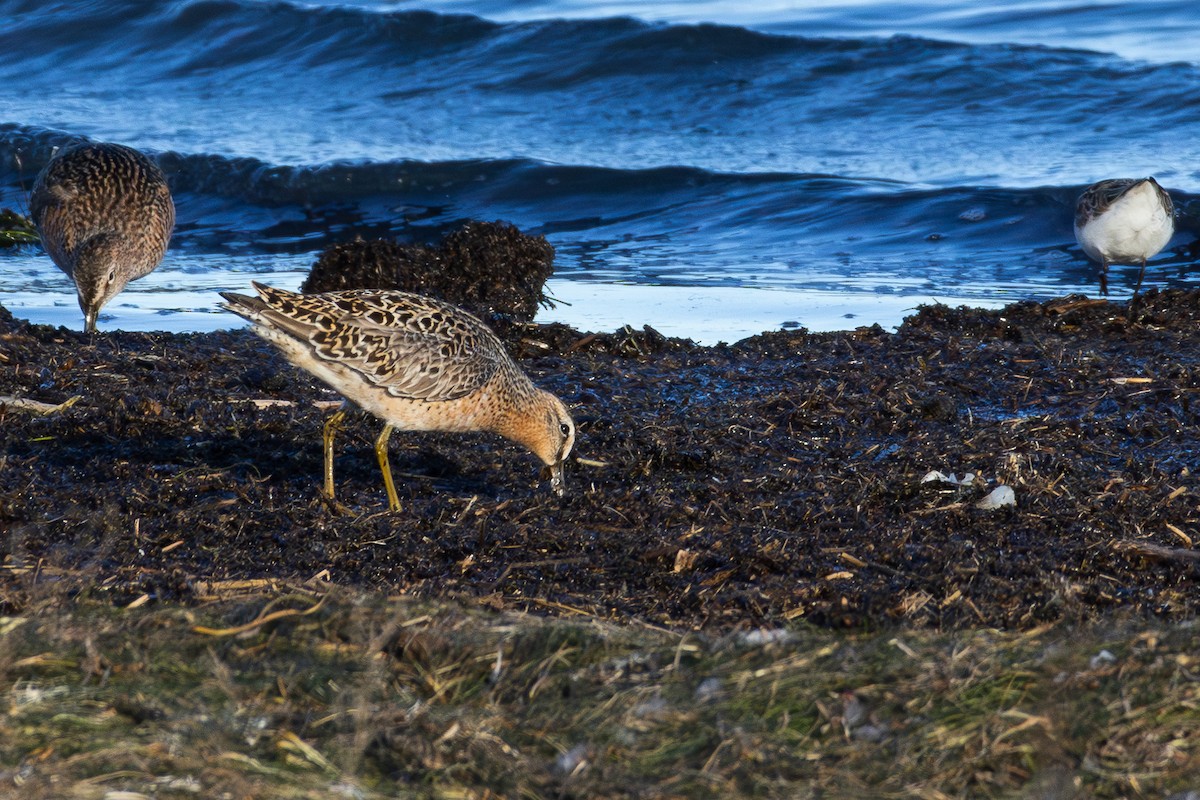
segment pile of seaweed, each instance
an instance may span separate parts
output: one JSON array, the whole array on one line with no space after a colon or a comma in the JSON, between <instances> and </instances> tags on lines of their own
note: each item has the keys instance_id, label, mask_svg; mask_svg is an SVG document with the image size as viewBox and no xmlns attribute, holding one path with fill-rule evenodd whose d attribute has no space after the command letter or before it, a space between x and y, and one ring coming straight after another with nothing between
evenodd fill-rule
<instances>
[{"instance_id":1,"label":"pile of seaweed","mask_svg":"<svg viewBox=\"0 0 1200 800\"><path fill-rule=\"evenodd\" d=\"M354 289L396 289L439 298L467 309L505 335L515 324L531 322L541 305L547 302L543 286L553 272L554 249L544 237L526 234L509 223L471 221L448 234L437 246L405 243L387 239L359 240L330 246L322 252L300 290L309 293Z\"/></svg>"},{"instance_id":2,"label":"pile of seaweed","mask_svg":"<svg viewBox=\"0 0 1200 800\"><path fill-rule=\"evenodd\" d=\"M491 607L631 620L674 628L745 627L807 620L821 625L1032 628L1050 621L1132 616L1191 620L1200 606L1200 483L1195 474L1200 437L1200 293L1150 291L1131 320L1119 304L1076 297L991 310L924 307L893 333L875 327L835 333L771 332L728 346L702 347L642 330L589 335L560 326L530 327L515 351L537 383L561 396L576 416L579 434L565 498L550 494L531 455L491 435L394 434L391 457L404 510L388 513L372 448L380 422L357 414L338 441L335 477L342 514L321 499L321 424L339 398L247 331L181 335L114 332L91 336L0 316L0 613L12 613L45 595L85 592L121 603L205 599L218 587L249 581L319 580L389 594L461 599ZM1011 490L1014 503L983 503L1001 485Z\"/></svg>"}]
</instances>

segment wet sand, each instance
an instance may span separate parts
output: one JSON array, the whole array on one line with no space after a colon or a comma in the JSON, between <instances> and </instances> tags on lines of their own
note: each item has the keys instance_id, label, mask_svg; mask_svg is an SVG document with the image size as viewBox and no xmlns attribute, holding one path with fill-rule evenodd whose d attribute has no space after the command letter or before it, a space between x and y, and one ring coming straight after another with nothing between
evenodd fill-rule
<instances>
[{"instance_id":1,"label":"wet sand","mask_svg":"<svg viewBox=\"0 0 1200 800\"><path fill-rule=\"evenodd\" d=\"M702 347L644 330L587 335L560 325L516 327L507 337L534 381L563 397L577 418L579 437L564 499L549 493L533 456L495 436L396 433L390 449L403 511L389 514L371 445L381 424L361 413L351 415L338 443L334 472L343 514L321 499L321 424L339 398L246 331L191 334L99 333L31 325L0 313L0 613L14 613L42 599L86 594L115 602L201 601L236 581L321 581L390 594L455 598L489 607L638 621L674 629L772 626L802 619L823 626L1034 627L1047 622L1119 616L1181 620L1196 616L1200 567L1200 488L1195 475L1200 428L1200 292L1149 292L1132 322L1121 305L1074 297L995 310L923 308L892 334L877 327L839 333L773 332L728 346ZM1014 489L1016 506L984 511L975 504L1001 483ZM932 470L977 476L969 486L922 480Z\"/></svg>"}]
</instances>

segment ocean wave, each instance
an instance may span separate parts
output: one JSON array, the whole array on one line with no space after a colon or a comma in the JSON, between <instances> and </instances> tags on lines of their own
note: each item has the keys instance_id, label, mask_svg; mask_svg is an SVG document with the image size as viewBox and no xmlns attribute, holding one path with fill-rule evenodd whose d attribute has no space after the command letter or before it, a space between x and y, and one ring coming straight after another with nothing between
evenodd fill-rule
<instances>
[{"instance_id":1,"label":"ocean wave","mask_svg":"<svg viewBox=\"0 0 1200 800\"><path fill-rule=\"evenodd\" d=\"M507 219L535 232L590 237L690 236L716 243L729 237L752 238L769 252L789 246L874 254L906 247L954 249L1035 249L1070 245L1072 207L1082 185L1019 188L976 186L929 187L888 180L799 173L726 173L690 168L631 170L555 165L520 159L435 162L416 161L337 163L303 166L271 164L252 158L162 152L153 154L167 173L179 207L180 237L196 246L232 241L272 251L283 241L300 250L359 235L412 237L469 219ZM57 131L10 125L0 127L0 180L16 198L56 148L80 139ZM1176 189L1176 204L1188 208L1197 198Z\"/></svg>"},{"instance_id":2,"label":"ocean wave","mask_svg":"<svg viewBox=\"0 0 1200 800\"><path fill-rule=\"evenodd\" d=\"M70 5L2 4L8 24L0 32L8 122L61 128L165 151L203 152L270 163L532 161L630 170L678 166L725 172L876 176L951 186L969 179L985 183L1054 182L1101 178L1114 162L1138 172L1160 171L1168 153L1183 163L1196 156L1192 97L1200 84L1195 65L1134 62L1090 51L1007 44L972 44L911 36L826 38L770 33L730 25L649 23L628 17L495 22L468 15L238 0L196 0L179 4L140 2ZM1132 124L1139 132L1134 158L1115 159L1131 150L1120 136Z\"/></svg>"},{"instance_id":3,"label":"ocean wave","mask_svg":"<svg viewBox=\"0 0 1200 800\"><path fill-rule=\"evenodd\" d=\"M197 0L180 4L145 2L70 4L0 3L8 23L0 41L11 65L20 64L28 79L37 80L39 69L56 79L73 70L121 71L185 81L202 77L218 85L262 70L281 69L310 78L357 73L357 89L404 74L404 87L382 95L398 98L418 87L443 88L449 83L470 83L475 91L504 89L554 92L587 84L613 83L613 90L628 91L627 79L648 80L658 76L711 91L716 80L774 85L787 80L801 96L811 94L810 83L850 77L859 82L854 95L863 100L885 95L918 101L935 93L940 101L968 102L1010 91L1012 105L1045 110L1036 101L1046 86L1074 85L1079 95L1101 86L1116 94L1108 101L1140 107L1148 84L1170 82L1194 72L1192 65L1133 62L1084 50L1008 44L972 44L913 36L822 38L764 32L731 25L650 23L629 17L542 20L498 23L470 15L240 0Z\"/></svg>"}]
</instances>

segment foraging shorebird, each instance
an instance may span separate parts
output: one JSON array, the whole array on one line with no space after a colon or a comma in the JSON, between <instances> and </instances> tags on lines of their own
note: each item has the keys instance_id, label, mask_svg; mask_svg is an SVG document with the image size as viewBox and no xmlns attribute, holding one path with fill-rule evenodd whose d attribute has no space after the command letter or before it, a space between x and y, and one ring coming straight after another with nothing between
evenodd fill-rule
<instances>
[{"instance_id":1,"label":"foraging shorebird","mask_svg":"<svg viewBox=\"0 0 1200 800\"><path fill-rule=\"evenodd\" d=\"M63 149L46 165L35 181L30 203L31 214L44 248L56 265L74 280L87 332L94 332L99 311L131 281L152 272L162 260L174 226L175 210L166 180L158 166L136 150L117 144L86 143Z\"/></svg>"},{"instance_id":2,"label":"foraging shorebird","mask_svg":"<svg viewBox=\"0 0 1200 800\"><path fill-rule=\"evenodd\" d=\"M392 511L400 509L386 451L392 430L491 431L525 446L549 467L552 490L563 495L563 465L575 442L575 427L568 410L556 396L537 388L513 361L492 331L476 317L449 303L406 292L379 290L352 290L306 295L253 283L257 298L223 291L224 308L252 322L254 332L279 348L290 362L324 381L348 400L386 422L374 446ZM334 500L332 461L333 436L346 411L345 405L324 425L324 494Z\"/></svg>"},{"instance_id":3,"label":"foraging shorebird","mask_svg":"<svg viewBox=\"0 0 1200 800\"><path fill-rule=\"evenodd\" d=\"M1140 272L1134 294L1136 298L1144 277L1146 262L1165 247L1174 233L1174 208L1170 196L1152 177L1141 179L1113 179L1101 181L1088 187L1077 200L1074 228L1077 241L1088 256L1101 264L1100 285L1102 295L1108 295L1107 272L1110 264L1140 264Z\"/></svg>"}]
</instances>

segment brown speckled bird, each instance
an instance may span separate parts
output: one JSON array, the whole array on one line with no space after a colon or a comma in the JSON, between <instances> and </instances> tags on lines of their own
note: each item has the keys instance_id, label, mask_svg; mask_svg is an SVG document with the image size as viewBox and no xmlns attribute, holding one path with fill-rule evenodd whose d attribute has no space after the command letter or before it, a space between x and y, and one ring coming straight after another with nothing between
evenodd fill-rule
<instances>
[{"instance_id":1,"label":"brown speckled bird","mask_svg":"<svg viewBox=\"0 0 1200 800\"><path fill-rule=\"evenodd\" d=\"M61 150L45 167L35 181L30 203L31 213L43 245L55 264L74 280L87 331L94 331L99 311L131 281L154 271L164 256L175 222L175 210L165 177L157 165L136 150L117 144L84 143Z\"/></svg>"},{"instance_id":2,"label":"brown speckled bird","mask_svg":"<svg viewBox=\"0 0 1200 800\"><path fill-rule=\"evenodd\" d=\"M455 305L416 294L383 290L352 290L306 295L253 283L257 297L222 292L224 308L251 321L256 334L277 346L291 362L324 381L344 397L386 422L375 446L391 510L400 508L388 461L387 446L393 429L463 432L488 430L525 446L549 467L552 490L563 495L563 465L575 441L575 425L565 405L554 395L537 388L509 356L500 341L484 323ZM343 406L324 427L325 495L333 500L332 438L346 410Z\"/></svg>"}]
</instances>

